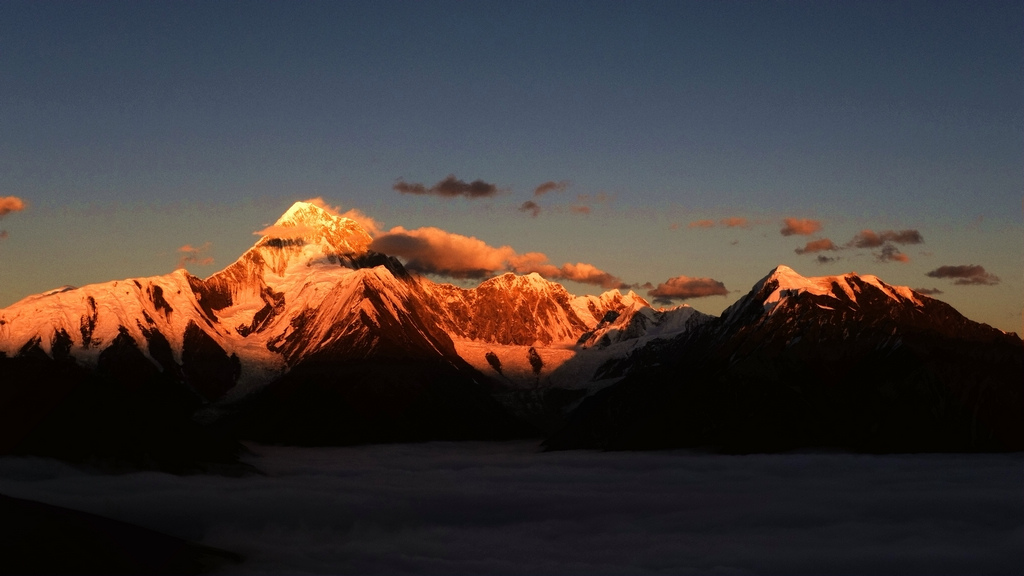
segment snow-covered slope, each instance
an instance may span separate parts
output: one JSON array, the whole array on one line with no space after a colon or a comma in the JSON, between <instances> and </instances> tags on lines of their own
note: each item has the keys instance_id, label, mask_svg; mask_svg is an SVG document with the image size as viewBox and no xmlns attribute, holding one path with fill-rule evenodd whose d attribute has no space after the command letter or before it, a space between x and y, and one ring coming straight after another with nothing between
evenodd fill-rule
<instances>
[{"instance_id":1,"label":"snow-covered slope","mask_svg":"<svg viewBox=\"0 0 1024 576\"><path fill-rule=\"evenodd\" d=\"M51 357L70 357L87 366L95 366L99 357L117 338L129 338L149 360L176 375L186 362L186 344L237 359L241 367L235 381L218 384L215 389L231 389L226 399L237 399L309 359L341 361L379 357L432 357L458 365L463 359L483 372L494 372L485 354L499 349L511 374L520 363L525 375L533 372L528 351L536 347L547 361L543 370L547 375L585 348L624 342L637 342L682 331L693 323L694 311L688 307L657 311L632 291L625 295L614 289L599 296L574 297L560 285L533 274L521 276L506 274L486 280L473 290L410 276L396 259L369 251L371 236L353 220L338 216L312 203L295 202L254 245L229 266L203 280L180 270L163 276L115 281L78 288L66 287L24 299L0 312L0 352L12 357L34 348Z\"/></svg>"}]
</instances>

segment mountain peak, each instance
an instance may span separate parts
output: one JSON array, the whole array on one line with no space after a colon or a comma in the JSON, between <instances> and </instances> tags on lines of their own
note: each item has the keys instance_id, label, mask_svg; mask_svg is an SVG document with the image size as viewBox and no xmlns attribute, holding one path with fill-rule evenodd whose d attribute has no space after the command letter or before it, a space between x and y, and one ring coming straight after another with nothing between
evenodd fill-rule
<instances>
[{"instance_id":1,"label":"mountain peak","mask_svg":"<svg viewBox=\"0 0 1024 576\"><path fill-rule=\"evenodd\" d=\"M277 220L276 225L294 224L298 225L302 224L307 225L323 223L328 223L337 218L330 211L316 204L305 201L297 201Z\"/></svg>"},{"instance_id":2,"label":"mountain peak","mask_svg":"<svg viewBox=\"0 0 1024 576\"><path fill-rule=\"evenodd\" d=\"M301 201L295 203L271 226L259 232L262 236L256 246L266 246L279 247L283 245L304 246L312 245L318 247L320 252L330 255L364 254L373 238L356 221L337 214L331 210L310 202Z\"/></svg>"},{"instance_id":3,"label":"mountain peak","mask_svg":"<svg viewBox=\"0 0 1024 576\"><path fill-rule=\"evenodd\" d=\"M897 302L908 301L916 306L922 304L916 294L908 287L889 285L873 275L865 275L861 276L853 271L840 276L804 277L788 266L779 265L757 284L754 291L762 292L765 286L774 281L776 285L770 293L764 294L764 306L771 308L790 295L798 293L809 293L847 299L856 302L858 294L864 286L870 285Z\"/></svg>"}]
</instances>

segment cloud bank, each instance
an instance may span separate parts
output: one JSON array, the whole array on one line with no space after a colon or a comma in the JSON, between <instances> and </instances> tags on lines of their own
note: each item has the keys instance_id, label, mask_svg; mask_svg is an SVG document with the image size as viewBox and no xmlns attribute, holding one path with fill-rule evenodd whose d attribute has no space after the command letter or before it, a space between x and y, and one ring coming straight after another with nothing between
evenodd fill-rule
<instances>
[{"instance_id":1,"label":"cloud bank","mask_svg":"<svg viewBox=\"0 0 1024 576\"><path fill-rule=\"evenodd\" d=\"M954 285L995 285L1000 283L1000 278L990 273L986 272L983 266L977 265L949 265L945 266L941 266L927 273L927 276L934 278L954 279Z\"/></svg>"},{"instance_id":2,"label":"cloud bank","mask_svg":"<svg viewBox=\"0 0 1024 576\"><path fill-rule=\"evenodd\" d=\"M848 245L859 248L873 248L882 246L888 242L893 242L899 244L919 244L924 242L923 236L916 230L910 229L898 231L889 230L878 233L868 229L860 231L850 242Z\"/></svg>"},{"instance_id":3,"label":"cloud bank","mask_svg":"<svg viewBox=\"0 0 1024 576\"><path fill-rule=\"evenodd\" d=\"M341 448L299 448L251 446L258 455L249 460L266 475L235 478L134 473L98 477L48 459L0 458L0 483L5 494L94 513L242 554L246 559L236 572L263 574L905 574L1021 574L1024 570L1020 533L1024 520L1024 499L1020 497L1021 456L1017 454L941 454L913 455L791 454L718 456L679 451L629 453L580 451L537 453L536 443L432 443Z\"/></svg>"},{"instance_id":4,"label":"cloud bank","mask_svg":"<svg viewBox=\"0 0 1024 576\"><path fill-rule=\"evenodd\" d=\"M371 250L402 258L407 268L415 272L445 276L458 279L483 279L500 272L510 271L520 274L537 273L550 280L569 280L599 286L608 289L629 287L622 280L587 263L552 265L545 254L537 252L519 254L509 246L494 247L474 237L469 237L432 227L409 230L402 227L396 227L378 236L370 245Z\"/></svg>"},{"instance_id":5,"label":"cloud bank","mask_svg":"<svg viewBox=\"0 0 1024 576\"><path fill-rule=\"evenodd\" d=\"M658 303L666 303L675 300L680 300L728 294L727 290L722 282L709 278L693 278L682 275L666 280L647 292L648 296L655 298Z\"/></svg>"},{"instance_id":6,"label":"cloud bank","mask_svg":"<svg viewBox=\"0 0 1024 576\"><path fill-rule=\"evenodd\" d=\"M429 188L420 183L407 183L401 178L393 185L393 189L403 194L424 195L431 195L449 198L458 197L477 198L494 196L498 191L497 186L478 179L468 183L450 174L444 179L438 182Z\"/></svg>"}]
</instances>

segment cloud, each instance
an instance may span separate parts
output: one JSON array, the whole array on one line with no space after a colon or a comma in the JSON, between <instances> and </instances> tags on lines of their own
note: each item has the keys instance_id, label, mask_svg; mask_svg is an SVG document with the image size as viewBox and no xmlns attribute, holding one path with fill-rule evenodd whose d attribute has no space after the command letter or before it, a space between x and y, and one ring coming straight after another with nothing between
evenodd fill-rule
<instances>
[{"instance_id":1,"label":"cloud","mask_svg":"<svg viewBox=\"0 0 1024 576\"><path fill-rule=\"evenodd\" d=\"M681 275L667 280L647 292L648 295L663 303L678 299L681 300L718 295L726 295L728 291L722 282L709 278L693 278Z\"/></svg>"},{"instance_id":2,"label":"cloud","mask_svg":"<svg viewBox=\"0 0 1024 576\"><path fill-rule=\"evenodd\" d=\"M825 251L833 251L839 249L829 238L824 238L818 240L808 241L804 248L798 248L794 250L798 254L807 254Z\"/></svg>"},{"instance_id":3,"label":"cloud","mask_svg":"<svg viewBox=\"0 0 1024 576\"><path fill-rule=\"evenodd\" d=\"M689 228L712 228L715 226L715 222L713 220L705 219L703 220L691 221L688 225Z\"/></svg>"},{"instance_id":4,"label":"cloud","mask_svg":"<svg viewBox=\"0 0 1024 576\"><path fill-rule=\"evenodd\" d=\"M519 211L524 212L528 212L532 217L536 218L541 212L541 207L535 202L531 200L527 200L519 207Z\"/></svg>"},{"instance_id":5,"label":"cloud","mask_svg":"<svg viewBox=\"0 0 1024 576\"><path fill-rule=\"evenodd\" d=\"M357 209L353 208L339 215L354 221L372 237L375 237L381 233L382 224L375 219L365 214Z\"/></svg>"},{"instance_id":6,"label":"cloud","mask_svg":"<svg viewBox=\"0 0 1024 576\"><path fill-rule=\"evenodd\" d=\"M534 196L540 196L550 192L561 192L566 190L571 183L566 180L557 182L551 181L544 182L534 190Z\"/></svg>"},{"instance_id":7,"label":"cloud","mask_svg":"<svg viewBox=\"0 0 1024 576\"><path fill-rule=\"evenodd\" d=\"M397 227L377 237L370 245L370 249L386 254L402 258L407 268L415 272L440 275L460 279L482 279L504 271L510 271L520 274L537 273L550 280L567 280L599 286L608 289L629 287L621 279L590 264L584 263L553 265L545 254L538 252L519 254L509 246L493 247L474 237L468 237L431 227L412 230Z\"/></svg>"},{"instance_id":8,"label":"cloud","mask_svg":"<svg viewBox=\"0 0 1024 576\"><path fill-rule=\"evenodd\" d=\"M449 198L460 196L471 198L489 197L495 195L498 191L497 186L478 179L468 183L450 174L445 179L438 182L429 188L419 183L407 183L400 178L394 185L393 189L403 194L426 195L434 195Z\"/></svg>"},{"instance_id":9,"label":"cloud","mask_svg":"<svg viewBox=\"0 0 1024 576\"><path fill-rule=\"evenodd\" d=\"M211 247L211 242L206 242L197 248L187 244L177 249L177 251L180 255L176 268L183 268L188 264L195 264L201 266L213 264L214 259L207 255Z\"/></svg>"},{"instance_id":10,"label":"cloud","mask_svg":"<svg viewBox=\"0 0 1024 576\"><path fill-rule=\"evenodd\" d=\"M581 283L599 286L606 289L623 289L631 287L619 278L588 263L564 264L559 267L549 263L546 255L536 252L532 252L510 258L509 269L518 274L526 274L535 272L550 280L569 280Z\"/></svg>"},{"instance_id":11,"label":"cloud","mask_svg":"<svg viewBox=\"0 0 1024 576\"><path fill-rule=\"evenodd\" d=\"M990 273L986 272L982 265L953 265L949 266L942 266L925 274L933 278L940 278L955 279L954 285L995 285L1000 283L1000 278Z\"/></svg>"},{"instance_id":12,"label":"cloud","mask_svg":"<svg viewBox=\"0 0 1024 576\"><path fill-rule=\"evenodd\" d=\"M730 217L726 218L723 218L720 222L722 226L730 228L734 228L738 227L743 228L748 228L750 224L747 218L739 217Z\"/></svg>"},{"instance_id":13,"label":"cloud","mask_svg":"<svg viewBox=\"0 0 1024 576\"><path fill-rule=\"evenodd\" d=\"M210 475L123 474L101 476L46 458L0 458L5 494L86 511L242 554L247 560L233 570L251 573L367 574L372 573L526 574L781 573L909 573L1020 574L1020 459L1017 455L961 454L896 455L875 458L839 453L722 456L682 451L635 452L569 451L538 454L536 441L393 444L332 448L254 447L249 461L267 474L227 479Z\"/></svg>"},{"instance_id":14,"label":"cloud","mask_svg":"<svg viewBox=\"0 0 1024 576\"><path fill-rule=\"evenodd\" d=\"M595 195L585 194L581 194L577 195L576 203L569 206L570 213L586 215L592 213L592 205L597 204L603 205L608 203L609 199L608 195L602 192Z\"/></svg>"},{"instance_id":15,"label":"cloud","mask_svg":"<svg viewBox=\"0 0 1024 576\"><path fill-rule=\"evenodd\" d=\"M11 213L23 211L27 206L24 200L15 196L7 196L5 197L0 197L0 218L1 218Z\"/></svg>"},{"instance_id":16,"label":"cloud","mask_svg":"<svg viewBox=\"0 0 1024 576\"><path fill-rule=\"evenodd\" d=\"M0 230L0 241L7 239L9 237L9 233L5 230Z\"/></svg>"},{"instance_id":17,"label":"cloud","mask_svg":"<svg viewBox=\"0 0 1024 576\"><path fill-rule=\"evenodd\" d=\"M304 200L304 202L317 206L332 215L336 216L340 216L340 206L331 206L320 196Z\"/></svg>"},{"instance_id":18,"label":"cloud","mask_svg":"<svg viewBox=\"0 0 1024 576\"><path fill-rule=\"evenodd\" d=\"M597 285L607 289L627 288L628 286L620 279L589 264L583 263L570 264L568 263L560 267L561 278L586 284Z\"/></svg>"},{"instance_id":19,"label":"cloud","mask_svg":"<svg viewBox=\"0 0 1024 576\"><path fill-rule=\"evenodd\" d=\"M817 263L821 264L825 264L833 262L839 259L836 257L830 257L823 255L818 255L816 258Z\"/></svg>"},{"instance_id":20,"label":"cloud","mask_svg":"<svg viewBox=\"0 0 1024 576\"><path fill-rule=\"evenodd\" d=\"M517 254L510 246L495 248L476 238L455 234L433 227L426 227L413 230L397 227L375 238L369 249L405 259L407 268L417 272L449 276L455 278L484 278L507 268L507 262Z\"/></svg>"},{"instance_id":21,"label":"cloud","mask_svg":"<svg viewBox=\"0 0 1024 576\"><path fill-rule=\"evenodd\" d=\"M303 201L317 206L333 216L347 218L354 221L362 227L370 236L375 236L380 233L382 225L381 223L359 210L354 208L342 213L341 206L333 206L329 204L321 197L315 197ZM272 226L261 231L254 233L262 236L271 236L281 238L293 238L301 236L285 230ZM266 233L266 231L270 231L275 233ZM309 231L304 228L303 231Z\"/></svg>"},{"instance_id":22,"label":"cloud","mask_svg":"<svg viewBox=\"0 0 1024 576\"><path fill-rule=\"evenodd\" d=\"M943 294L944 292L937 288L914 288L913 290L919 294L928 295L934 295Z\"/></svg>"},{"instance_id":23,"label":"cloud","mask_svg":"<svg viewBox=\"0 0 1024 576\"><path fill-rule=\"evenodd\" d=\"M783 236L798 235L810 235L822 228L821 222L817 220L808 219L786 218L783 221L785 226L779 231Z\"/></svg>"},{"instance_id":24,"label":"cloud","mask_svg":"<svg viewBox=\"0 0 1024 576\"><path fill-rule=\"evenodd\" d=\"M903 263L909 262L910 257L900 251L897 247L891 244L885 244L880 251L875 253L876 259L880 262L896 261Z\"/></svg>"},{"instance_id":25,"label":"cloud","mask_svg":"<svg viewBox=\"0 0 1024 576\"><path fill-rule=\"evenodd\" d=\"M879 247L888 242L892 242L900 244L918 244L924 242L923 237L919 231L911 229L896 231L890 230L877 233L866 228L856 235L847 245L859 248L872 248Z\"/></svg>"}]
</instances>

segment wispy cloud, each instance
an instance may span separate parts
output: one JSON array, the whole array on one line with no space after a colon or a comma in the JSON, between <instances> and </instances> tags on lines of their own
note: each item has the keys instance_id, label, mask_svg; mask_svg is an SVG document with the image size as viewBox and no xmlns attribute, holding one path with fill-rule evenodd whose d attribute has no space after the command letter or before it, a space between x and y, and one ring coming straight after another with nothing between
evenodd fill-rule
<instances>
[{"instance_id":1,"label":"wispy cloud","mask_svg":"<svg viewBox=\"0 0 1024 576\"><path fill-rule=\"evenodd\" d=\"M381 233L382 223L371 217L365 214L360 210L353 208L339 215L354 221L372 237L375 237Z\"/></svg>"},{"instance_id":2,"label":"wispy cloud","mask_svg":"<svg viewBox=\"0 0 1024 576\"><path fill-rule=\"evenodd\" d=\"M540 196L548 193L549 192L561 192L566 190L569 186L570 182L566 180L556 182L554 181L548 181L541 184L534 189L534 196Z\"/></svg>"},{"instance_id":3,"label":"wispy cloud","mask_svg":"<svg viewBox=\"0 0 1024 576\"><path fill-rule=\"evenodd\" d=\"M542 211L541 206L532 200L527 200L519 207L519 211L529 213L532 217L536 218Z\"/></svg>"},{"instance_id":4,"label":"wispy cloud","mask_svg":"<svg viewBox=\"0 0 1024 576\"><path fill-rule=\"evenodd\" d=\"M741 217L728 217L720 220L720 224L725 227L730 228L750 228L750 223L747 218Z\"/></svg>"},{"instance_id":5,"label":"wispy cloud","mask_svg":"<svg viewBox=\"0 0 1024 576\"><path fill-rule=\"evenodd\" d=\"M449 198L460 196L471 198L477 198L494 196L498 191L497 186L478 179L468 183L450 174L444 179L438 182L429 188L420 183L408 183L400 179L393 185L393 189L403 194L426 195L432 195Z\"/></svg>"},{"instance_id":6,"label":"wispy cloud","mask_svg":"<svg viewBox=\"0 0 1024 576\"><path fill-rule=\"evenodd\" d=\"M983 266L977 265L948 265L946 266L941 266L927 273L927 277L937 278L954 279L954 285L995 285L1000 283L1000 278L986 271Z\"/></svg>"},{"instance_id":7,"label":"wispy cloud","mask_svg":"<svg viewBox=\"0 0 1024 576\"><path fill-rule=\"evenodd\" d=\"M798 235L810 235L816 232L822 228L821 222L817 220L792 218L785 218L783 221L784 225L780 232L783 236Z\"/></svg>"},{"instance_id":8,"label":"wispy cloud","mask_svg":"<svg viewBox=\"0 0 1024 576\"><path fill-rule=\"evenodd\" d=\"M880 262L887 262L892 261L906 263L910 261L909 256L902 252L895 246L892 244L885 244L879 251L875 253L876 260Z\"/></svg>"},{"instance_id":9,"label":"wispy cloud","mask_svg":"<svg viewBox=\"0 0 1024 576\"><path fill-rule=\"evenodd\" d=\"M575 203L569 206L570 213L586 215L591 213L594 205L606 205L610 199L608 194L602 192L594 195L588 194L578 194Z\"/></svg>"},{"instance_id":10,"label":"wispy cloud","mask_svg":"<svg viewBox=\"0 0 1024 576\"><path fill-rule=\"evenodd\" d=\"M720 219L717 223L713 220L709 219L704 219L693 221L688 224L688 228L694 228L707 229L719 226L727 228L749 228L752 224L746 217L727 217Z\"/></svg>"},{"instance_id":11,"label":"wispy cloud","mask_svg":"<svg viewBox=\"0 0 1024 576\"><path fill-rule=\"evenodd\" d=\"M180 255L177 264L177 268L184 268L188 264L195 264L201 266L213 264L214 260L208 253L211 247L211 242L206 242L197 247L187 244L178 248L177 251Z\"/></svg>"},{"instance_id":12,"label":"wispy cloud","mask_svg":"<svg viewBox=\"0 0 1024 576\"><path fill-rule=\"evenodd\" d=\"M944 292L937 288L914 288L913 290L919 294L928 295L934 295L943 294Z\"/></svg>"},{"instance_id":13,"label":"wispy cloud","mask_svg":"<svg viewBox=\"0 0 1024 576\"><path fill-rule=\"evenodd\" d=\"M303 201L314 205L330 214L336 216L340 216L341 206L333 206L327 203L323 198L318 196Z\"/></svg>"},{"instance_id":14,"label":"wispy cloud","mask_svg":"<svg viewBox=\"0 0 1024 576\"><path fill-rule=\"evenodd\" d=\"M709 278L696 278L683 275L671 278L659 284L646 293L660 303L669 303L674 300L680 300L728 294L728 290L722 282Z\"/></svg>"}]
</instances>

